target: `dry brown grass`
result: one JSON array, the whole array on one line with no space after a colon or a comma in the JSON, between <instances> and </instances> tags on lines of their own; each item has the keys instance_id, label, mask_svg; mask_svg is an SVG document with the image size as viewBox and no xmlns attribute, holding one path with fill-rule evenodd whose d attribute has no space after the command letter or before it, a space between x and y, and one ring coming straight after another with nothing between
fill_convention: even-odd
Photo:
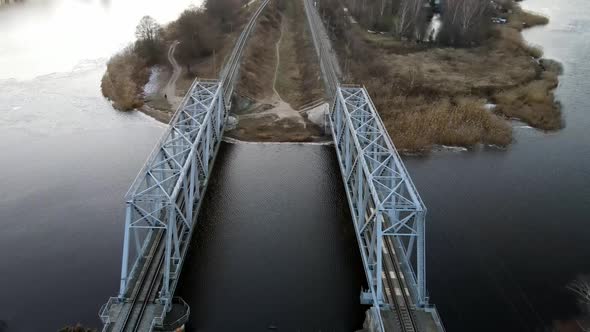
<instances>
[{"instance_id":1,"label":"dry brown grass","mask_svg":"<svg viewBox=\"0 0 590 332\"><path fill-rule=\"evenodd\" d=\"M493 48L504 51L513 57L516 56L526 55L535 58L541 58L543 54L542 50L539 46L531 45L524 40L520 31L516 29L504 26L499 26L494 32L494 37L491 44Z\"/></svg>"},{"instance_id":2,"label":"dry brown grass","mask_svg":"<svg viewBox=\"0 0 590 332\"><path fill-rule=\"evenodd\" d=\"M560 106L555 100L553 91L558 83L557 73L546 71L541 74L541 78L520 86L516 88L502 91L495 94L494 99L498 106L496 111L513 118L517 118L537 128L545 130L553 130L560 129L562 125Z\"/></svg>"},{"instance_id":3,"label":"dry brown grass","mask_svg":"<svg viewBox=\"0 0 590 332\"><path fill-rule=\"evenodd\" d=\"M365 78L364 82L396 146L402 151L415 152L428 152L435 144L470 147L480 143L507 146L512 140L511 126L501 117L484 109L485 99L471 92L493 90L497 81L477 81L478 70L461 75L456 67L449 64L440 64L440 57L455 53L451 49L440 53L430 53L425 59L423 54L416 58L409 54L398 60L397 66L387 65L383 68L377 63L372 65L380 74L375 76L370 68L362 68ZM517 73L513 73L513 84L518 84ZM534 71L528 75L535 75Z\"/></svg>"},{"instance_id":4,"label":"dry brown grass","mask_svg":"<svg viewBox=\"0 0 590 332\"><path fill-rule=\"evenodd\" d=\"M279 67L276 85L276 89L283 100L290 104L292 108L297 109L307 103L324 97L324 93L322 83L319 76L320 70L311 36L307 30L306 19L302 1L284 1L284 8L281 9L283 21L283 33L279 49L280 55Z\"/></svg>"},{"instance_id":5,"label":"dry brown grass","mask_svg":"<svg viewBox=\"0 0 590 332\"><path fill-rule=\"evenodd\" d=\"M237 91L249 95L258 99L263 99L272 96L273 92L272 88L276 62L276 50L275 46L280 34L280 25L281 19L276 8L277 4L273 1L268 5L261 15L253 33L247 44L240 70L240 77L237 84Z\"/></svg>"},{"instance_id":6,"label":"dry brown grass","mask_svg":"<svg viewBox=\"0 0 590 332\"><path fill-rule=\"evenodd\" d=\"M541 14L531 12L523 10L518 4L514 4L512 9L512 13L508 17L508 27L520 30L531 27L541 25L545 25L549 23L549 19Z\"/></svg>"},{"instance_id":7,"label":"dry brown grass","mask_svg":"<svg viewBox=\"0 0 590 332\"><path fill-rule=\"evenodd\" d=\"M542 57L542 50L525 42L520 32L522 27L543 24L547 18L524 12L515 4L510 24L495 26L489 39L484 45L474 48L443 48L396 41L387 42L384 35L370 35L355 26L342 33L349 44L354 44L354 51L343 45L336 48L341 59L354 59L359 50L365 59L372 59L370 63L360 60L351 62L347 75L350 83L361 83L366 86L397 147L406 151L427 151L438 144L470 147L479 143L506 146L512 141L512 130L507 118L517 117L531 125L543 129L557 129L561 124L561 114L552 92L557 84L557 71L552 64L534 60ZM483 109L484 103L488 100L499 103L495 113Z\"/></svg>"},{"instance_id":8,"label":"dry brown grass","mask_svg":"<svg viewBox=\"0 0 590 332\"><path fill-rule=\"evenodd\" d=\"M484 109L484 100L472 97L426 99L422 96L409 97L405 96L398 96L391 99L388 103L389 108L381 107L380 114L395 144L400 150L414 152L418 151L423 152L430 150L434 144L470 147L480 143L504 146L510 144L512 137L511 128L508 123L498 116Z\"/></svg>"},{"instance_id":9,"label":"dry brown grass","mask_svg":"<svg viewBox=\"0 0 590 332\"><path fill-rule=\"evenodd\" d=\"M132 49L128 47L111 58L107 64L107 70L104 75L101 82L101 88L103 95L112 101L115 108L124 111L135 109L143 105L143 97L142 95L143 87L147 82L149 78L149 72L144 60L138 57Z\"/></svg>"}]
</instances>

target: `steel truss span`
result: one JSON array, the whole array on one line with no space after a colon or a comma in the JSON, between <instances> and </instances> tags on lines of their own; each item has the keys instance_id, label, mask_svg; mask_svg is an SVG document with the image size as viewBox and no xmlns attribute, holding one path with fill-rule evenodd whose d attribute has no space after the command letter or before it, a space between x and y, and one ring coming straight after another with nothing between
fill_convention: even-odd
<instances>
[{"instance_id":1,"label":"steel truss span","mask_svg":"<svg viewBox=\"0 0 590 332\"><path fill-rule=\"evenodd\" d=\"M428 306L425 277L425 221L426 209L373 104L365 88L358 86L343 86L338 87L330 116L330 120L340 166L344 181L369 288L365 295L373 304L377 312L379 329L383 330L379 309L387 304L384 296L383 273L383 257L385 237L391 237L413 303L418 307L424 308Z\"/></svg>"},{"instance_id":2,"label":"steel truss span","mask_svg":"<svg viewBox=\"0 0 590 332\"><path fill-rule=\"evenodd\" d=\"M196 80L193 84L171 121L169 127L151 154L126 195L126 214L123 255L119 299L125 299L131 295L134 283L139 276L150 249L155 241L164 241L164 254L160 287L159 302L168 307L171 303L175 288L178 281L198 210L209 178L210 166L222 138L227 113L225 107L221 83L216 80ZM162 231L164 236L158 236Z\"/></svg>"}]
</instances>

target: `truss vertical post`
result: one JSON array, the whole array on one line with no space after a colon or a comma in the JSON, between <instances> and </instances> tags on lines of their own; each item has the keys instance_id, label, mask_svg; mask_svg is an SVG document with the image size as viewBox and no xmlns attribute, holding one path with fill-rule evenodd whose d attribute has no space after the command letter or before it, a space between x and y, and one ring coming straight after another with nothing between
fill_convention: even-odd
<instances>
[{"instance_id":1,"label":"truss vertical post","mask_svg":"<svg viewBox=\"0 0 590 332\"><path fill-rule=\"evenodd\" d=\"M168 223L166 227L165 241L165 247L164 268L163 279L160 297L162 299L168 299L170 296L169 283L170 279L171 261L172 250L173 242L173 233L176 226L175 217L175 208L170 207L168 214Z\"/></svg>"},{"instance_id":2,"label":"truss vertical post","mask_svg":"<svg viewBox=\"0 0 590 332\"><path fill-rule=\"evenodd\" d=\"M377 298L380 302L384 300L383 291L383 285L382 281L383 267L382 257L383 253L383 234L382 229L383 219L382 214L383 213L379 212L376 217L375 229L376 233L376 257L375 261L377 269L375 276L376 286L376 290Z\"/></svg>"},{"instance_id":3,"label":"truss vertical post","mask_svg":"<svg viewBox=\"0 0 590 332\"><path fill-rule=\"evenodd\" d=\"M418 301L417 306L424 307L428 305L426 289L426 273L425 256L426 252L425 243L425 211L420 211L418 215L416 222L417 232L418 233L417 240L417 273L418 295Z\"/></svg>"},{"instance_id":4,"label":"truss vertical post","mask_svg":"<svg viewBox=\"0 0 590 332\"><path fill-rule=\"evenodd\" d=\"M192 221L194 203L195 199L194 197L195 189L195 158L194 155L191 159L189 183L187 184L189 187L189 196L188 203L189 211L188 215L191 216L191 219L187 221L192 225L193 219Z\"/></svg>"},{"instance_id":5,"label":"truss vertical post","mask_svg":"<svg viewBox=\"0 0 590 332\"><path fill-rule=\"evenodd\" d=\"M121 278L120 283L119 298L123 298L126 288L128 276L128 271L129 249L130 226L131 220L131 205L127 202L126 209L125 228L124 235L124 239L122 259Z\"/></svg>"}]
</instances>

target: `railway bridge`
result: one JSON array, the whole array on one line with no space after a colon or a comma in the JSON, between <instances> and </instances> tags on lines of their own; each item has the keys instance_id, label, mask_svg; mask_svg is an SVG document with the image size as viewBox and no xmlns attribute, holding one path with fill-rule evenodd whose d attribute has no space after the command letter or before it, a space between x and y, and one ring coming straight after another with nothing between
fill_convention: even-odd
<instances>
[{"instance_id":1,"label":"railway bridge","mask_svg":"<svg viewBox=\"0 0 590 332\"><path fill-rule=\"evenodd\" d=\"M102 306L99 315L104 325L102 331L171 331L183 325L190 315L190 308L182 299L174 296L175 291L220 143L222 139L244 48L260 14L271 0L263 0L246 25L217 80L196 79L181 103L164 134L155 147L127 193L124 243L119 294ZM334 142L365 272L368 288L360 293L361 302L370 306L366 316L365 327L367 331L445 331L435 307L429 304L426 288L425 253L425 223L426 209L365 88L361 86L339 84L341 72L324 26L312 0L303 0L309 26L317 52L331 110L326 116Z\"/></svg>"}]
</instances>

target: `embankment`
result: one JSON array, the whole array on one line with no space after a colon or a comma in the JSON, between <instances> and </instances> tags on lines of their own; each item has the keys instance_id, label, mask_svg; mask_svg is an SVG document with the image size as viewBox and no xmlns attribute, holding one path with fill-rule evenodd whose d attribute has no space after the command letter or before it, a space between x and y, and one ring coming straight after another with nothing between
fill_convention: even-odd
<instances>
[{"instance_id":1,"label":"embankment","mask_svg":"<svg viewBox=\"0 0 590 332\"><path fill-rule=\"evenodd\" d=\"M270 3L261 16L253 35L247 46L236 91L238 96L238 101L232 110L238 121L236 128L227 132L228 137L244 141L281 142L312 142L325 140L322 128L308 119L307 113L301 111L302 106L323 98L324 94L319 74L319 67L305 22L302 2L281 0Z\"/></svg>"},{"instance_id":2,"label":"embankment","mask_svg":"<svg viewBox=\"0 0 590 332\"><path fill-rule=\"evenodd\" d=\"M214 2L206 2L203 8L190 8L181 13L178 19L163 26L158 25L155 21L142 19L137 29L138 39L109 60L101 84L101 89L104 96L110 100L115 108L122 111L139 110L163 122L168 122L177 106L178 102L187 91L195 77L217 78L225 58L231 50L239 33L257 4L246 5L230 0L218 0ZM173 71L172 64L176 62L181 68L180 73L176 73L175 84L168 84ZM155 34L141 34L143 28L145 32L146 24ZM176 43L178 44L171 60L168 54ZM144 89L148 81L151 89Z\"/></svg>"}]
</instances>

